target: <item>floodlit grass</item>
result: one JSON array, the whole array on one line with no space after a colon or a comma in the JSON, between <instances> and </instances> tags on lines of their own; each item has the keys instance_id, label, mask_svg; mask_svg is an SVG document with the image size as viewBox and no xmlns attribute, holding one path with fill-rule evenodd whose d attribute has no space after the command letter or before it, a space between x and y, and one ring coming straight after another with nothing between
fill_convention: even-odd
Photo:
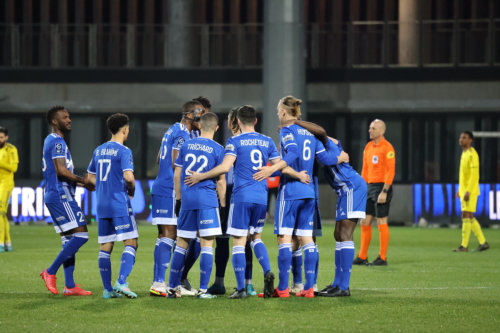
<instances>
[{"instance_id":1,"label":"floodlit grass","mask_svg":"<svg viewBox=\"0 0 500 333\"><path fill-rule=\"evenodd\" d=\"M98 244L96 226L90 226L90 240L77 255L75 278L86 289L95 292L91 297L67 297L49 294L39 276L40 271L49 265L61 247L59 237L49 226L12 226L12 233L15 252L0 254L0 332L101 332L105 331L128 332L210 332L214 331L313 332L317 331L404 332L444 331L453 332L491 332L500 330L500 255L500 231L485 229L485 235L492 248L485 252L454 253L450 251L460 243L460 230L440 229L392 228L387 267L353 267L350 298L318 298L261 299L254 297L242 300L230 300L225 297L211 300L186 297L179 299L154 298L148 296L153 270L153 251L156 235L156 227L141 224L138 254L134 269L129 279L131 289L139 294L138 299L121 299L103 300L101 283L97 265ZM319 244L321 260L318 285L323 288L333 279L333 256L335 245L332 236L333 226L326 226ZM277 247L270 225L266 225L264 240L269 250L273 270L277 273ZM261 267L254 259L254 285L258 291L263 287ZM118 244L112 257L114 278L117 274L123 245ZM375 228L369 259L375 259L378 251L378 233ZM231 263L228 263L226 286L233 287L235 283ZM199 280L199 271L197 263L189 274L195 287ZM61 294L64 282L63 272L60 268L58 286ZM477 243L471 234L471 249L476 247ZM355 235L355 242L359 242L359 230Z\"/></svg>"}]
</instances>

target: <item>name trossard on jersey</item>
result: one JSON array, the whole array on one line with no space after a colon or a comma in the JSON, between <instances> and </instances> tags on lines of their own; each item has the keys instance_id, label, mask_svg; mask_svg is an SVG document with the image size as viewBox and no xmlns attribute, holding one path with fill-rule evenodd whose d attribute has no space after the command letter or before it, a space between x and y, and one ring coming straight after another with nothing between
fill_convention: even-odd
<instances>
[{"instance_id":1,"label":"name trossard on jersey","mask_svg":"<svg viewBox=\"0 0 500 333\"><path fill-rule=\"evenodd\" d=\"M117 142L109 141L96 148L87 171L96 176L97 217L102 218L122 217L130 215L130 200L128 196L127 187L123 173L126 171L134 171L132 151L129 148Z\"/></svg>"},{"instance_id":2,"label":"name trossard on jersey","mask_svg":"<svg viewBox=\"0 0 500 333\"><path fill-rule=\"evenodd\" d=\"M198 137L190 140L181 146L178 157L175 162L175 166L182 168L180 184L181 183L182 204L181 209L186 210L208 209L209 208L219 207L216 190L216 179L208 179L201 182L190 187L184 184L184 179L191 174L189 170L195 171L199 173L204 173L214 168L222 162L224 155L224 150L221 145L210 139Z\"/></svg>"},{"instance_id":3,"label":"name trossard on jersey","mask_svg":"<svg viewBox=\"0 0 500 333\"><path fill-rule=\"evenodd\" d=\"M68 170L73 174L74 167L71 155L66 143L62 137L56 133L52 133L47 136L44 142L43 151L42 168L45 185L44 203L56 203L68 201L73 201L75 193L76 183L67 181L65 178L57 176L56 170L53 161L55 159L64 158Z\"/></svg>"},{"instance_id":4,"label":"name trossard on jersey","mask_svg":"<svg viewBox=\"0 0 500 333\"><path fill-rule=\"evenodd\" d=\"M184 143L190 139L190 134L186 126L180 123L176 123L167 130L164 134L160 148L160 153L158 174L152 186L151 194L169 197L173 197L174 181L174 171L172 167L172 150L179 150Z\"/></svg>"},{"instance_id":5,"label":"name trossard on jersey","mask_svg":"<svg viewBox=\"0 0 500 333\"><path fill-rule=\"evenodd\" d=\"M269 160L276 159L280 157L275 144L270 137L254 132L243 133L228 139L225 149L225 154L235 156L236 160L234 167L234 183L232 201L234 203L246 202L251 203L267 205L267 181L263 181L259 182L253 179L253 175L258 172L260 167L265 166Z\"/></svg>"}]
</instances>

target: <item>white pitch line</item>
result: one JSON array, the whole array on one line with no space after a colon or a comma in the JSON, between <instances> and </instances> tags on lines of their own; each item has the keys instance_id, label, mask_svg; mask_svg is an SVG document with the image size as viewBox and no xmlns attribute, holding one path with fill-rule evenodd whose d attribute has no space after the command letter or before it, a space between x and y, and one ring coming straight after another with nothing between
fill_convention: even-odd
<instances>
[{"instance_id":1,"label":"white pitch line","mask_svg":"<svg viewBox=\"0 0 500 333\"><path fill-rule=\"evenodd\" d=\"M494 287L436 287L432 288L353 288L352 290L402 290L438 290L459 289L491 289Z\"/></svg>"}]
</instances>

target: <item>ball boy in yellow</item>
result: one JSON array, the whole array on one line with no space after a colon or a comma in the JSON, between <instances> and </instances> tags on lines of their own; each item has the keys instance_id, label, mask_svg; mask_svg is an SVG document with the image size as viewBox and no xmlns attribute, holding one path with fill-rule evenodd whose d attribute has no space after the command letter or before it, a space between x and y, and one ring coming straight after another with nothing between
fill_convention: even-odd
<instances>
[{"instance_id":1,"label":"ball boy in yellow","mask_svg":"<svg viewBox=\"0 0 500 333\"><path fill-rule=\"evenodd\" d=\"M5 127L0 127L0 252L11 251L13 250L10 235L10 226L7 217L7 210L11 194L14 187L14 173L17 171L19 162L17 149L14 145L7 143L8 139L8 131Z\"/></svg>"}]
</instances>

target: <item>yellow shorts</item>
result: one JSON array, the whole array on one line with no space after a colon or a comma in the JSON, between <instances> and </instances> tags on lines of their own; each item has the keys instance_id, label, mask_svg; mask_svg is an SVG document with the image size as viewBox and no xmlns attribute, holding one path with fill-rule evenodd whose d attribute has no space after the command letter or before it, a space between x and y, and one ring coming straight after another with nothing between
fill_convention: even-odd
<instances>
[{"instance_id":1,"label":"yellow shorts","mask_svg":"<svg viewBox=\"0 0 500 333\"><path fill-rule=\"evenodd\" d=\"M479 195L471 195L470 194L468 202L463 199L463 196L461 196L461 211L464 212L470 212L475 213L476 211L478 196Z\"/></svg>"}]
</instances>

